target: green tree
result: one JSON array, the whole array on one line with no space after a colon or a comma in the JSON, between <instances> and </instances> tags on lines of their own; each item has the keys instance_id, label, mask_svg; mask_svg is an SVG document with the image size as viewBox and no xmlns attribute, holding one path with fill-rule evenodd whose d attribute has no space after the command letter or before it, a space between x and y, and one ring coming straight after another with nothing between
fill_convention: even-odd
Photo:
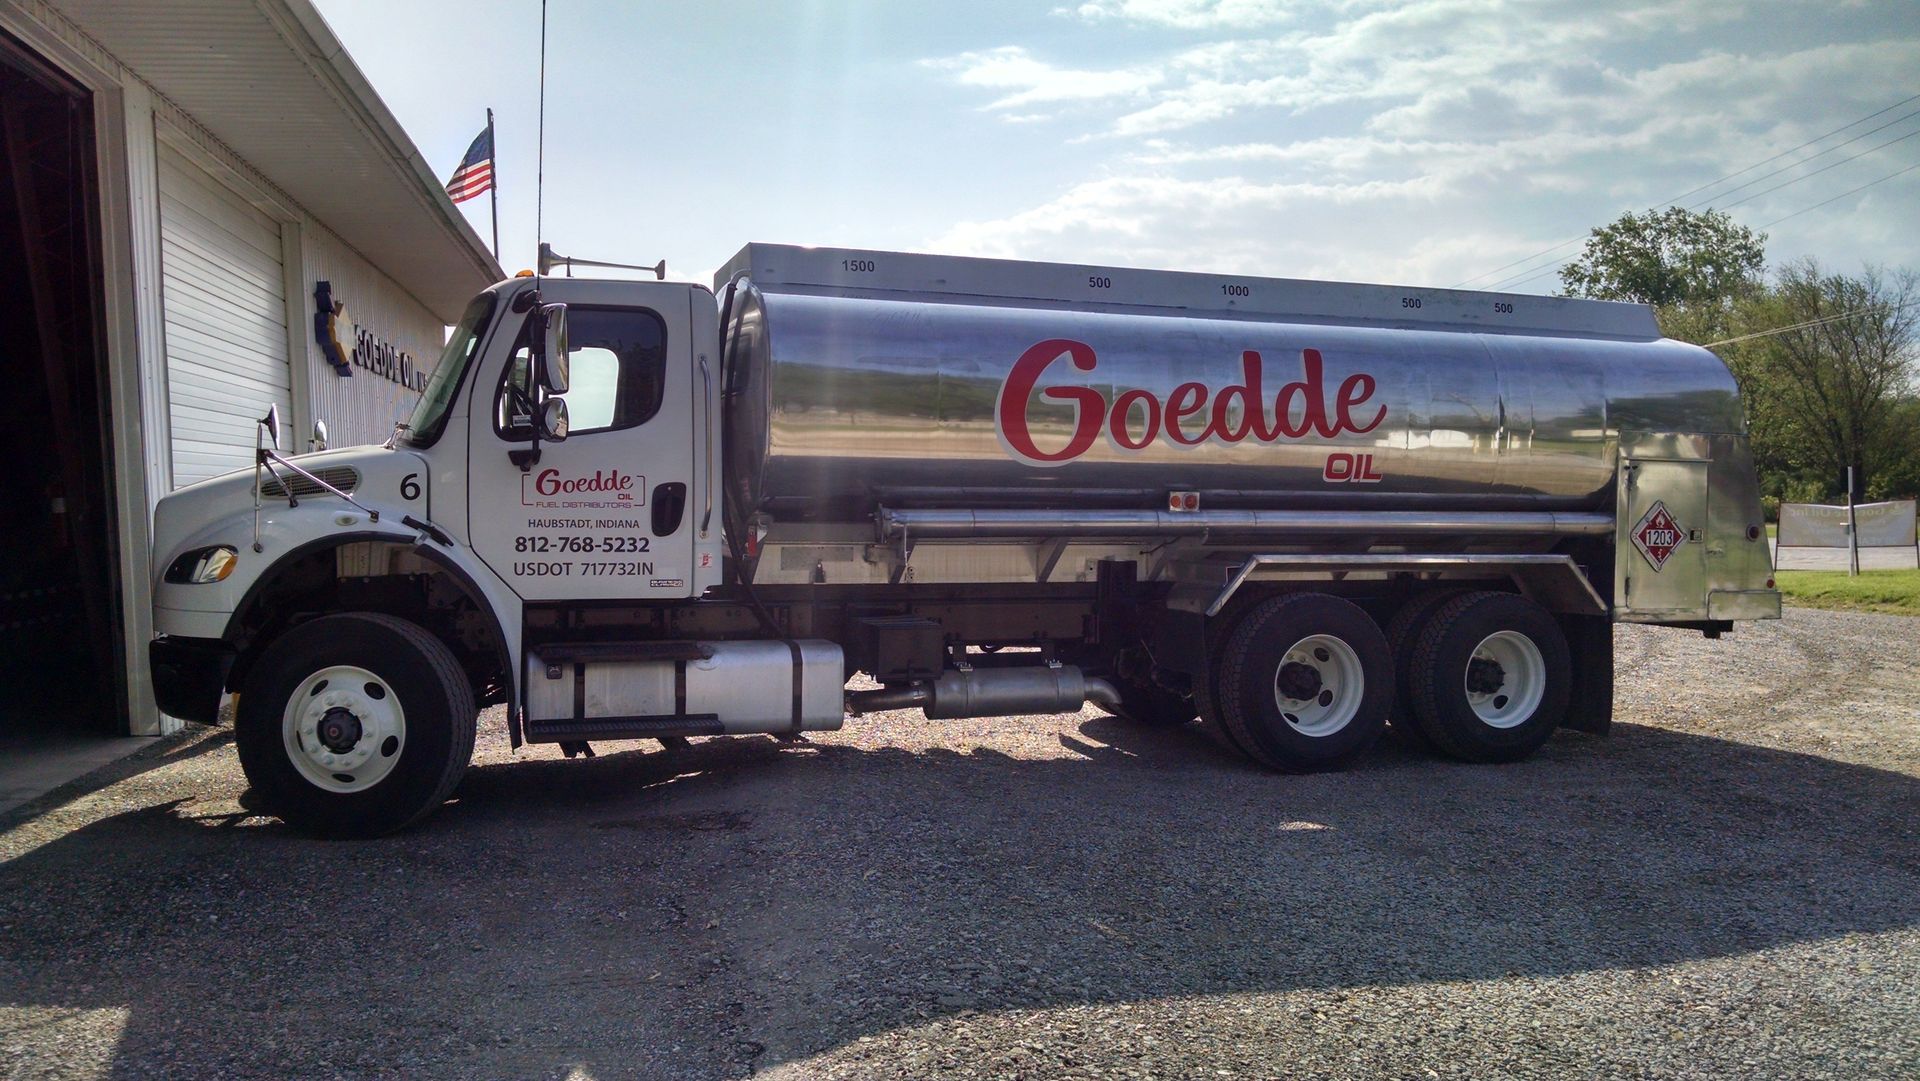
<instances>
[{"instance_id":1,"label":"green tree","mask_svg":"<svg viewBox=\"0 0 1920 1081\"><path fill-rule=\"evenodd\" d=\"M1659 308L1663 330L1672 322L1690 330L1714 333L1724 329L1733 304L1761 284L1766 237L1736 223L1722 211L1694 212L1678 207L1627 214L1590 232L1580 256L1560 269L1563 295L1645 303Z\"/></svg>"},{"instance_id":2,"label":"green tree","mask_svg":"<svg viewBox=\"0 0 1920 1081\"><path fill-rule=\"evenodd\" d=\"M1854 470L1854 498L1865 499L1870 489L1883 495L1882 473L1893 479L1909 473L1920 450L1910 420L1920 348L1920 278L1912 270L1888 271L1871 266L1858 276L1828 274L1811 257L1783 267L1768 294L1742 306L1740 322L1755 327L1745 333L1766 335L1733 344L1749 347L1727 357L1731 367L1741 374L1756 442L1768 444L1766 452L1823 480L1823 489L1838 492L1848 467Z\"/></svg>"}]
</instances>

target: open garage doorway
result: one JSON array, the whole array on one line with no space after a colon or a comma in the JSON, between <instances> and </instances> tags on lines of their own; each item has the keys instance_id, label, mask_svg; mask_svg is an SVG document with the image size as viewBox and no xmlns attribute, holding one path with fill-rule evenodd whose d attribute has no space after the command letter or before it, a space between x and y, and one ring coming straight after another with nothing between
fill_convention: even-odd
<instances>
[{"instance_id":1,"label":"open garage doorway","mask_svg":"<svg viewBox=\"0 0 1920 1081\"><path fill-rule=\"evenodd\" d=\"M125 734L127 721L115 564L115 530L99 262L99 221L92 104L89 94L14 40L0 34L0 305L0 392L7 402L0 428L0 677L10 692L0 698L0 739Z\"/></svg>"}]
</instances>

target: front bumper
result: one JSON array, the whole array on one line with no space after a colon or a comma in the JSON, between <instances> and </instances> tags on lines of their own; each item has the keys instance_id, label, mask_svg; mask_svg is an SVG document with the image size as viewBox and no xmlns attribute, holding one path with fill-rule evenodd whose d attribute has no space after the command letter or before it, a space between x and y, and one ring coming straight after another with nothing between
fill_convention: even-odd
<instances>
[{"instance_id":1,"label":"front bumper","mask_svg":"<svg viewBox=\"0 0 1920 1081\"><path fill-rule=\"evenodd\" d=\"M149 648L150 671L157 706L163 713L185 720L206 724L216 724L227 677L236 656L233 648L220 640L162 636L151 640Z\"/></svg>"}]
</instances>

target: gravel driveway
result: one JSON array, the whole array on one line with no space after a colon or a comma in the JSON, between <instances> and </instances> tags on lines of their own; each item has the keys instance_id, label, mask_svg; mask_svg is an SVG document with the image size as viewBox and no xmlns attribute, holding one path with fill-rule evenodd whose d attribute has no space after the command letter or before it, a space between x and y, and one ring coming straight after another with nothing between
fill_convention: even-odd
<instances>
[{"instance_id":1,"label":"gravel driveway","mask_svg":"<svg viewBox=\"0 0 1920 1081\"><path fill-rule=\"evenodd\" d=\"M796 747L757 737L565 762L545 747L512 759L493 714L458 802L414 832L372 843L314 843L245 813L233 747L225 732L197 732L0 822L0 1076L721 1078L1074 1077L1915 1077L1920 1058L1920 620L1796 610L1713 643L1683 632L1621 629L1616 731L1607 739L1563 733L1527 764L1484 768L1429 760L1387 739L1359 770L1314 778L1271 775L1216 751L1201 732L1151 732L1094 714L972 723L877 716Z\"/></svg>"}]
</instances>

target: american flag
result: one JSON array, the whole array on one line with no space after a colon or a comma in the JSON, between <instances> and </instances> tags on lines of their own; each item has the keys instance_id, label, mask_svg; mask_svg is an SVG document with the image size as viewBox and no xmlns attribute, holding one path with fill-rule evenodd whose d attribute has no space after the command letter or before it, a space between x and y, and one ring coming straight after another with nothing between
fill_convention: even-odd
<instances>
[{"instance_id":1,"label":"american flag","mask_svg":"<svg viewBox=\"0 0 1920 1081\"><path fill-rule=\"evenodd\" d=\"M485 193L491 189L493 181L493 145L492 130L490 125L475 138L455 172L447 183L447 190L453 202L459 203Z\"/></svg>"}]
</instances>

